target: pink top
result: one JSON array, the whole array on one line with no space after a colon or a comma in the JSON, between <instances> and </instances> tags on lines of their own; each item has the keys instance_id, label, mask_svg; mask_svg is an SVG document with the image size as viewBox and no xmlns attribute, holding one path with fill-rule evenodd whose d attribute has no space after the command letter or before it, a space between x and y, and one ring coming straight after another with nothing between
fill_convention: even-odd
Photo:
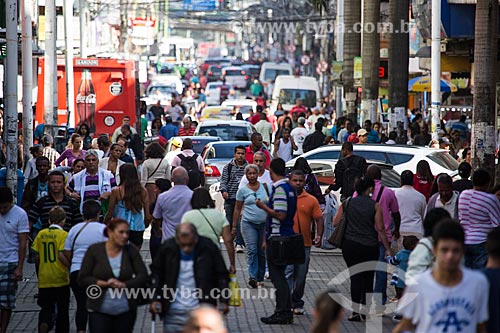
<instances>
[{"instance_id":1,"label":"pink top","mask_svg":"<svg viewBox=\"0 0 500 333\"><path fill-rule=\"evenodd\" d=\"M82 150L78 156L74 156L72 152L72 149L66 149L55 162L55 166L60 166L62 161L67 160L66 165L67 166L71 167L75 159L84 159L85 154L85 150Z\"/></svg>"},{"instance_id":2,"label":"pink top","mask_svg":"<svg viewBox=\"0 0 500 333\"><path fill-rule=\"evenodd\" d=\"M380 205L382 210L385 229L387 237L389 243L392 242L391 223L392 225L392 213L399 213L399 207L397 199L395 194L393 190L385 186L382 194L378 202ZM375 184L374 191L372 196L372 200L376 201L381 187L381 180L374 179ZM357 196L357 192L353 193L353 198Z\"/></svg>"}]
</instances>

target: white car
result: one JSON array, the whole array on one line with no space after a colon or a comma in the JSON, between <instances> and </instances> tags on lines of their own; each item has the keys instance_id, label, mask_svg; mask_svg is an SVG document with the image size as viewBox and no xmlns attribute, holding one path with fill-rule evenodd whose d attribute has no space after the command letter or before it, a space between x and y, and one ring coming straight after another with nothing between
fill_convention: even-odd
<instances>
[{"instance_id":1,"label":"white car","mask_svg":"<svg viewBox=\"0 0 500 333\"><path fill-rule=\"evenodd\" d=\"M221 81L217 81L215 82L211 82L207 83L205 90L205 94L207 99L207 105L211 106L214 105L219 105L220 103L220 88L223 83Z\"/></svg>"},{"instance_id":2,"label":"white car","mask_svg":"<svg viewBox=\"0 0 500 333\"><path fill-rule=\"evenodd\" d=\"M245 89L247 84L246 76L246 72L245 71L242 67L236 66L230 66L228 67L224 67L222 70L222 76L225 80L227 85L228 85L237 89Z\"/></svg>"},{"instance_id":3,"label":"white car","mask_svg":"<svg viewBox=\"0 0 500 333\"><path fill-rule=\"evenodd\" d=\"M177 94L182 94L184 87L180 78L177 74L160 74L155 76L153 81L150 85L156 84L160 85L171 86L176 90Z\"/></svg>"},{"instance_id":4,"label":"white car","mask_svg":"<svg viewBox=\"0 0 500 333\"><path fill-rule=\"evenodd\" d=\"M451 156L447 150L413 146L399 145L371 144L367 144L359 145L355 144L353 153L363 157L368 161L378 161L393 166L394 170L399 174L406 170L410 170L415 173L417 164L421 160L426 160L429 164L433 174L446 173L453 177L457 174L458 162ZM301 156L307 159L309 163L315 160L338 160L341 156L341 145L328 145L313 150L303 154ZM296 159L288 163L294 163Z\"/></svg>"},{"instance_id":5,"label":"white car","mask_svg":"<svg viewBox=\"0 0 500 333\"><path fill-rule=\"evenodd\" d=\"M257 102L251 99L233 99L235 100L228 99L228 100L223 101L222 106L227 107L238 107L244 119L245 119L250 116L250 110L253 110L253 112L256 112L257 108Z\"/></svg>"}]
</instances>

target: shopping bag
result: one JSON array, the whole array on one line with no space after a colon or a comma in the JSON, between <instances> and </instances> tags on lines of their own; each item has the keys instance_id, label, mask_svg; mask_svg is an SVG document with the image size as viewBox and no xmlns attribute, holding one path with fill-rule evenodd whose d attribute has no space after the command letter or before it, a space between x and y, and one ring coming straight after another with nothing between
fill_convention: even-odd
<instances>
[{"instance_id":1,"label":"shopping bag","mask_svg":"<svg viewBox=\"0 0 500 333\"><path fill-rule=\"evenodd\" d=\"M229 288L231 292L231 298L230 296L229 306L233 306L238 307L242 306L242 304L239 286L235 274L230 274L229 277L230 277Z\"/></svg>"}]
</instances>

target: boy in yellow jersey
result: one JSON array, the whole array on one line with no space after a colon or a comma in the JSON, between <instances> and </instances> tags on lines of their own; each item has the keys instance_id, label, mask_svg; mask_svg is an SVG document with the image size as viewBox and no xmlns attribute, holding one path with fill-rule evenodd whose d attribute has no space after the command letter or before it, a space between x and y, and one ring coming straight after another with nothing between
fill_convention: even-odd
<instances>
[{"instance_id":1,"label":"boy in yellow jersey","mask_svg":"<svg viewBox=\"0 0 500 333\"><path fill-rule=\"evenodd\" d=\"M53 309L57 306L56 333L61 332L69 332L69 313L70 291L70 283L68 269L70 264L64 256L59 256L59 253L63 251L65 241L68 233L62 229L66 218L66 212L59 206L54 206L49 213L49 227L40 231L34 241L32 248L36 253L36 262L38 269L38 281L39 291L38 304L41 308L39 315L39 332L48 332L50 329Z\"/></svg>"}]
</instances>

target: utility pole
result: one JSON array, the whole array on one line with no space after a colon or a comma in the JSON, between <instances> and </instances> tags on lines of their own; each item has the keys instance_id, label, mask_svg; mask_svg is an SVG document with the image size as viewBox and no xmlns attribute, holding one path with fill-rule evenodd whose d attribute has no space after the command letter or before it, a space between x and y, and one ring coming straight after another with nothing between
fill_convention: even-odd
<instances>
[{"instance_id":1,"label":"utility pole","mask_svg":"<svg viewBox=\"0 0 500 333\"><path fill-rule=\"evenodd\" d=\"M336 32L335 36L336 40L336 61L343 61L343 55L344 49L343 51L344 33L343 29L344 19L344 0L337 0L337 15ZM336 109L337 119L343 116L342 86L336 84Z\"/></svg>"},{"instance_id":2,"label":"utility pole","mask_svg":"<svg viewBox=\"0 0 500 333\"><path fill-rule=\"evenodd\" d=\"M72 23L73 13L73 0L65 0L64 5L64 13L65 45L65 63L66 71L65 75L66 81L66 100L68 116L68 127L74 127L75 123L75 116L74 103L75 99L74 92L74 81L73 58L73 36L71 27Z\"/></svg>"},{"instance_id":3,"label":"utility pole","mask_svg":"<svg viewBox=\"0 0 500 333\"><path fill-rule=\"evenodd\" d=\"M46 19L45 32L45 39L44 90L44 112L45 110L44 119L45 125L54 126L58 124L57 115L58 104L57 101L57 69L56 46L56 12L55 1L46 1L45 6L45 15ZM54 131L51 133L55 136L55 127L51 127Z\"/></svg>"},{"instance_id":4,"label":"utility pole","mask_svg":"<svg viewBox=\"0 0 500 333\"><path fill-rule=\"evenodd\" d=\"M126 50L128 38L128 12L127 14L128 9L127 0L120 0L120 35L119 52L124 53L128 53L129 50Z\"/></svg>"},{"instance_id":5,"label":"utility pole","mask_svg":"<svg viewBox=\"0 0 500 333\"><path fill-rule=\"evenodd\" d=\"M87 54L87 37L86 32L85 34L87 28L85 22L86 24L86 4L85 0L78 0L79 8L79 13L80 35L80 57L82 58L86 58Z\"/></svg>"},{"instance_id":6,"label":"utility pole","mask_svg":"<svg viewBox=\"0 0 500 333\"><path fill-rule=\"evenodd\" d=\"M492 180L495 180L495 166L496 132L495 119L497 58L498 32L498 17L499 5L497 0L478 0L476 5L475 32L474 67L474 89L473 102L472 137L471 141L472 151L472 165L474 169L479 167L484 168L489 172Z\"/></svg>"},{"instance_id":7,"label":"utility pole","mask_svg":"<svg viewBox=\"0 0 500 333\"><path fill-rule=\"evenodd\" d=\"M5 92L6 112L5 123L7 147L6 166L6 184L12 191L15 199L17 197L17 180L18 158L18 132L17 123L18 119L17 100L18 49L17 22L18 15L17 10L17 0L6 0L6 40L7 44L5 74L6 72Z\"/></svg>"},{"instance_id":8,"label":"utility pole","mask_svg":"<svg viewBox=\"0 0 500 333\"><path fill-rule=\"evenodd\" d=\"M431 36L431 122L432 139L437 139L439 138L438 134L440 129L440 116L441 94L440 88L441 64L441 22L441 1L432 1L432 6L431 13L432 11Z\"/></svg>"},{"instance_id":9,"label":"utility pole","mask_svg":"<svg viewBox=\"0 0 500 333\"><path fill-rule=\"evenodd\" d=\"M346 107L348 116L352 121L357 122L357 87L354 86L354 58L361 55L361 36L359 31L355 31L357 26L361 20L361 0L349 0L344 2L344 21L345 25L344 38L343 76L343 85L346 102Z\"/></svg>"},{"instance_id":10,"label":"utility pole","mask_svg":"<svg viewBox=\"0 0 500 333\"><path fill-rule=\"evenodd\" d=\"M23 134L23 145L24 161L28 161L30 157L29 147L33 146L33 120L32 97L33 75L32 38L32 0L21 0L22 33L22 70L23 92L22 100L23 110L23 126L22 130Z\"/></svg>"}]
</instances>

